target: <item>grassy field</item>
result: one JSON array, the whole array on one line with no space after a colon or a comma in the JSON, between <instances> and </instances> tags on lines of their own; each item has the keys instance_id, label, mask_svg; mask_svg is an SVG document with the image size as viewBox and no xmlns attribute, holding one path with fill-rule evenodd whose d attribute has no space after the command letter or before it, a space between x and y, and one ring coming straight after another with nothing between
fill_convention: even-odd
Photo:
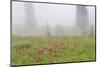
<instances>
[{"instance_id":1,"label":"grassy field","mask_svg":"<svg viewBox=\"0 0 100 67\"><path fill-rule=\"evenodd\" d=\"M91 37L66 37L68 36L64 37L40 37L24 36L13 36L12 47L12 64L14 65L33 64L38 64L53 63L69 62L87 61L91 61L95 60L95 38Z\"/></svg>"}]
</instances>

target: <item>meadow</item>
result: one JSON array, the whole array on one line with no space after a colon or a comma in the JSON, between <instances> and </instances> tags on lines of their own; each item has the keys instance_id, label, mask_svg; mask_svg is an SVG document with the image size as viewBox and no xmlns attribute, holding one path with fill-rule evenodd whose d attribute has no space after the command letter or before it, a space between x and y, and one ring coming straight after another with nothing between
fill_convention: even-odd
<instances>
[{"instance_id":1,"label":"meadow","mask_svg":"<svg viewBox=\"0 0 100 67\"><path fill-rule=\"evenodd\" d=\"M25 36L12 36L12 65L16 65L37 64L41 64L56 63L71 62L89 61L92 61L96 60L95 57L95 38L93 37L77 36L60 36L62 37L58 36L44 37Z\"/></svg>"}]
</instances>

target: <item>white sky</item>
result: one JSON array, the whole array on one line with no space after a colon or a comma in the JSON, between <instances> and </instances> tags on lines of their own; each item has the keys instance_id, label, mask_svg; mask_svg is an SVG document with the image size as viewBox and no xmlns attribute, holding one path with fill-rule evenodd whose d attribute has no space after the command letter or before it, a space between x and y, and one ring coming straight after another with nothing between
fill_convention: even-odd
<instances>
[{"instance_id":1,"label":"white sky","mask_svg":"<svg viewBox=\"0 0 100 67\"><path fill-rule=\"evenodd\" d=\"M73 26L75 24L76 10L76 6L74 5L64 5L52 4L38 3L33 3L33 6L35 7L33 7L35 11L33 12L35 12L35 16L39 25L45 25L48 21L49 25L53 25L51 26L58 24L59 24L67 26ZM16 24L24 24L25 23L25 19L24 6L24 2L13 2L12 6L13 4L12 13L12 20L13 22L11 23ZM95 23L95 7L91 7L89 6L87 7L89 14L89 20L91 24L94 23Z\"/></svg>"}]
</instances>

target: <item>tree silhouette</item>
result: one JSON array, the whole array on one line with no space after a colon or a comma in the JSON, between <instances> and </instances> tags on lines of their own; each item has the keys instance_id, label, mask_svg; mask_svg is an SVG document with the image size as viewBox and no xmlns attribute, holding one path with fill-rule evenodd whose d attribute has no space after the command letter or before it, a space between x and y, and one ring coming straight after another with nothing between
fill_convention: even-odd
<instances>
[{"instance_id":1,"label":"tree silhouette","mask_svg":"<svg viewBox=\"0 0 100 67\"><path fill-rule=\"evenodd\" d=\"M30 27L36 27L37 26L36 21L34 9L34 4L30 3L24 3L25 13L26 17L25 15L26 20L25 18L26 24L29 28Z\"/></svg>"},{"instance_id":2,"label":"tree silhouette","mask_svg":"<svg viewBox=\"0 0 100 67\"><path fill-rule=\"evenodd\" d=\"M94 30L94 26L92 24L90 27L90 36L93 37L95 35Z\"/></svg>"},{"instance_id":3,"label":"tree silhouette","mask_svg":"<svg viewBox=\"0 0 100 67\"><path fill-rule=\"evenodd\" d=\"M76 20L76 25L79 30L82 31L83 34L86 34L87 32L87 30L89 26L88 16L88 12L86 6L77 6L76 9L76 17L77 15Z\"/></svg>"},{"instance_id":4,"label":"tree silhouette","mask_svg":"<svg viewBox=\"0 0 100 67\"><path fill-rule=\"evenodd\" d=\"M57 24L55 28L55 31L56 35L60 36L64 35L64 30L63 26L62 26L59 24Z\"/></svg>"},{"instance_id":5,"label":"tree silhouette","mask_svg":"<svg viewBox=\"0 0 100 67\"><path fill-rule=\"evenodd\" d=\"M51 36L50 31L49 25L47 21L46 30L46 32L47 36Z\"/></svg>"},{"instance_id":6,"label":"tree silhouette","mask_svg":"<svg viewBox=\"0 0 100 67\"><path fill-rule=\"evenodd\" d=\"M34 9L34 4L32 3L26 3L28 2L24 3L24 7L25 15L25 23L26 29L28 33L33 33L33 35L36 34L37 29L37 25L36 20Z\"/></svg>"}]
</instances>

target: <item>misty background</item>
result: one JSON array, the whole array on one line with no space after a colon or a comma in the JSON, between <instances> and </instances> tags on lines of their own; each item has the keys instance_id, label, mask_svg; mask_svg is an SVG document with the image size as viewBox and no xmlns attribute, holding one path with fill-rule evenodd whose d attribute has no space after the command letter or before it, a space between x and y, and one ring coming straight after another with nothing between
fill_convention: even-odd
<instances>
[{"instance_id":1,"label":"misty background","mask_svg":"<svg viewBox=\"0 0 100 67\"><path fill-rule=\"evenodd\" d=\"M85 6L69 5L52 4L41 3L37 3L21 2L12 2L12 34L15 35L36 36L94 36L95 34L95 7L89 6Z\"/></svg>"}]
</instances>

